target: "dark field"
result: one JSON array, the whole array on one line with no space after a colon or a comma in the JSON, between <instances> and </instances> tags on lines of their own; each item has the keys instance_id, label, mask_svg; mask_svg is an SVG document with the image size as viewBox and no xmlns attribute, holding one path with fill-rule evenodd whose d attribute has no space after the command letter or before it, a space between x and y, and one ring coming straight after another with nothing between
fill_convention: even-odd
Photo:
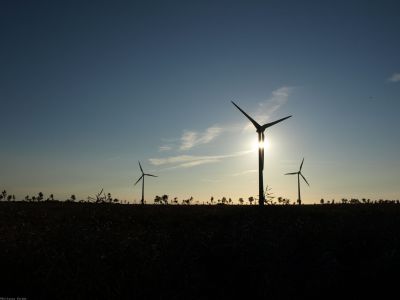
<instances>
[{"instance_id":1,"label":"dark field","mask_svg":"<svg viewBox=\"0 0 400 300\"><path fill-rule=\"evenodd\" d=\"M377 205L271 206L262 208L247 206L134 206L123 205L55 203L0 203L0 297L27 297L31 299L55 298L60 299L118 299L169 298L190 299L227 298L246 294L245 299L268 298L318 296L373 295L395 291L399 282L400 252L400 205L381 204Z\"/></svg>"}]
</instances>

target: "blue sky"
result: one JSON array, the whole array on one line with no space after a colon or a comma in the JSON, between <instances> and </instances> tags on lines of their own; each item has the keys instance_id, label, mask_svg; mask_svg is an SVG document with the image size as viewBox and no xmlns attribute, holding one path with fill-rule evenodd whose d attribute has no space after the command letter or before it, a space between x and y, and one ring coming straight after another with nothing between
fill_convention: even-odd
<instances>
[{"instance_id":1,"label":"blue sky","mask_svg":"<svg viewBox=\"0 0 400 300\"><path fill-rule=\"evenodd\" d=\"M2 40L0 51L0 100L2 111L0 159L0 187L16 194L19 198L42 191L63 199L72 193L83 199L103 188L117 197L132 201L140 198L140 187L133 188L133 182L141 175L136 161L141 160L144 169L160 176L146 180L146 200L151 201L157 193L182 198L192 197L201 202L211 198L257 196L257 152L252 146L257 134L229 101L234 101L260 122L268 122L289 115L293 117L267 130L266 137L270 146L266 151L264 179L276 196L297 199L296 178L282 174L295 171L305 156L304 174L311 184L310 189L303 184L302 195L304 202L355 197L400 199L400 147L398 115L400 108L399 4L394 1L243 1L203 1L199 3L172 1L10 1L0 3L0 29Z\"/></svg>"}]
</instances>

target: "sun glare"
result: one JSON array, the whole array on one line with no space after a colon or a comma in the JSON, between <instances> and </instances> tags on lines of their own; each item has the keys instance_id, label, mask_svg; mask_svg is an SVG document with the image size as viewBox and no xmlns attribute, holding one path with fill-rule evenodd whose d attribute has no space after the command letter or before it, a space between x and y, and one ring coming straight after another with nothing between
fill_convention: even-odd
<instances>
[{"instance_id":1,"label":"sun glare","mask_svg":"<svg viewBox=\"0 0 400 300\"><path fill-rule=\"evenodd\" d=\"M268 149L270 148L270 144L269 140L268 140L265 138L263 143L260 144L258 141L258 139L254 139L252 142L252 146L251 149L255 151L259 149L259 148L263 148L267 150Z\"/></svg>"}]
</instances>

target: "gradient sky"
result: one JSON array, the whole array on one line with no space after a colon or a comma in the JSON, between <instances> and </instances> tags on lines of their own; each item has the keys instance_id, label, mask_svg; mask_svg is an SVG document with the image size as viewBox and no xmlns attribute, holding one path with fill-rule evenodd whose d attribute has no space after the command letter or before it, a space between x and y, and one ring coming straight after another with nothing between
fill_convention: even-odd
<instances>
[{"instance_id":1,"label":"gradient sky","mask_svg":"<svg viewBox=\"0 0 400 300\"><path fill-rule=\"evenodd\" d=\"M0 5L0 99L1 107L0 188L16 194L18 198L43 192L63 199L72 194L84 199L103 188L119 199L140 200L141 189L132 185L140 176L137 160L141 161L145 170L160 176L146 180L146 199L151 202L155 195L167 194L182 199L192 196L201 202L210 198L258 196L257 151L252 147L257 136L244 117L229 101L234 101L261 123L272 121L289 115L293 117L267 130L266 138L270 146L266 149L264 179L276 196L297 199L297 178L282 174L296 171L305 156L303 171L311 186L302 185L302 198L305 203L344 198L400 199L400 136L399 131L400 91L400 5L397 1L93 1L2 1Z\"/></svg>"}]
</instances>

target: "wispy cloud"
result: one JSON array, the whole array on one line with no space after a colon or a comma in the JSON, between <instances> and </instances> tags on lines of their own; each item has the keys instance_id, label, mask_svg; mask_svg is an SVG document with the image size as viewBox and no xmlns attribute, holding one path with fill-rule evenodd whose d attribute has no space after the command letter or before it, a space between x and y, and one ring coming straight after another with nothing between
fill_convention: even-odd
<instances>
[{"instance_id":1,"label":"wispy cloud","mask_svg":"<svg viewBox=\"0 0 400 300\"><path fill-rule=\"evenodd\" d=\"M236 132L245 129L253 129L252 123L246 121L246 125L243 129L243 122L245 121L244 117L240 123L214 125L209 127L203 131L188 130L184 130L180 139L176 139L162 140L165 144L158 148L160 152L165 151L173 150L188 151L197 146L207 144L217 139L222 133L229 132ZM268 121L272 121L271 118L276 111L287 102L294 87L284 86L273 91L269 98L259 104L258 109L249 112L249 114L253 116L258 123L263 124ZM242 106L241 101L237 105ZM249 107L243 107L245 110ZM191 162L188 166L192 166ZM197 165L202 163L198 162ZM239 121L240 116L238 118Z\"/></svg>"},{"instance_id":2,"label":"wispy cloud","mask_svg":"<svg viewBox=\"0 0 400 300\"><path fill-rule=\"evenodd\" d=\"M196 160L189 162L181 164L180 167L187 168L188 168L204 164L220 162L218 161L222 160L218 158L211 158L209 159L202 159Z\"/></svg>"},{"instance_id":3,"label":"wispy cloud","mask_svg":"<svg viewBox=\"0 0 400 300\"><path fill-rule=\"evenodd\" d=\"M394 73L389 79L388 77L388 81L391 82L400 82L400 73Z\"/></svg>"},{"instance_id":4,"label":"wispy cloud","mask_svg":"<svg viewBox=\"0 0 400 300\"><path fill-rule=\"evenodd\" d=\"M172 150L172 146L168 145L163 145L159 147L159 150L160 152Z\"/></svg>"},{"instance_id":5,"label":"wispy cloud","mask_svg":"<svg viewBox=\"0 0 400 300\"><path fill-rule=\"evenodd\" d=\"M241 156L245 155L254 151L248 150L246 151L242 151L231 154L219 155L208 155L204 156L188 155L183 155L173 156L162 158L150 158L149 161L152 165L159 166L170 165L169 169L182 168L188 168L204 164L214 163L222 161L223 159Z\"/></svg>"},{"instance_id":6,"label":"wispy cloud","mask_svg":"<svg viewBox=\"0 0 400 300\"><path fill-rule=\"evenodd\" d=\"M251 169L249 170L248 170L232 174L230 175L236 177L238 176L241 176L254 173L258 171L255 169Z\"/></svg>"},{"instance_id":7,"label":"wispy cloud","mask_svg":"<svg viewBox=\"0 0 400 300\"><path fill-rule=\"evenodd\" d=\"M181 141L180 150L188 150L194 147L202 144L206 144L210 142L220 135L222 131L222 128L218 126L214 126L207 128L204 132L198 133L200 132L185 130L181 138Z\"/></svg>"}]
</instances>

